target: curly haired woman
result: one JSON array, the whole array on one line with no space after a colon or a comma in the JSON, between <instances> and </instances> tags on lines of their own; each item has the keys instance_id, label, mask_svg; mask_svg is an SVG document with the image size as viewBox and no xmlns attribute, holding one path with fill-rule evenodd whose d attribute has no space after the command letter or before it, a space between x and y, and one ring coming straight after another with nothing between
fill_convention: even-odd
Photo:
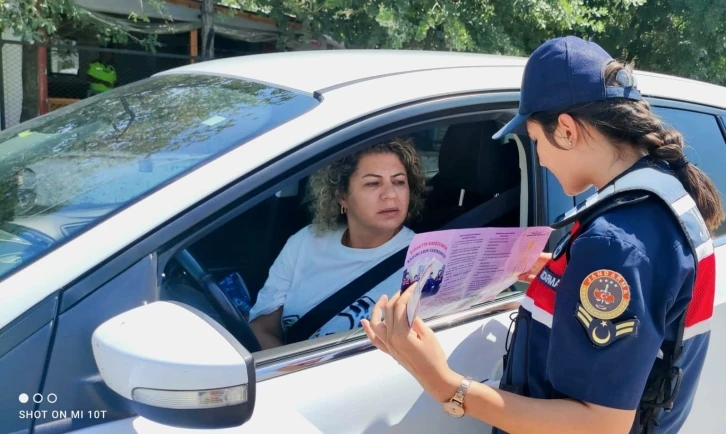
<instances>
[{"instance_id":1,"label":"curly haired woman","mask_svg":"<svg viewBox=\"0 0 726 434\"><path fill-rule=\"evenodd\" d=\"M314 222L289 238L270 270L268 279L260 291L255 305L250 313L250 324L264 350L285 344L285 331L304 315L320 303L383 260L409 245L415 233L403 224L419 214L422 208L425 179L420 158L410 142L397 139L377 145L341 159L324 168L312 176L309 182ZM402 272L397 271L325 323L311 338L332 334L360 327L360 319L368 318L375 301L385 294L391 295L400 287Z\"/></svg>"}]
</instances>

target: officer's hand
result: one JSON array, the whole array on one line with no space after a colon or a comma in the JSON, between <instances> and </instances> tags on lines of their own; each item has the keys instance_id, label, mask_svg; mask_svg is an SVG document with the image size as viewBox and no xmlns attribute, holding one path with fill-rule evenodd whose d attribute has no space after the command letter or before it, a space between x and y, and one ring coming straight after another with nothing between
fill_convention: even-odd
<instances>
[{"instance_id":1,"label":"officer's hand","mask_svg":"<svg viewBox=\"0 0 726 434\"><path fill-rule=\"evenodd\" d=\"M462 377L450 370L445 354L434 333L423 321L419 316L415 318L413 325L409 327L407 315L407 303L413 291L414 284L401 294L399 290L389 301L386 295L382 296L373 309L370 321L363 320L362 324L369 339L377 348L391 356L411 374L422 386L428 393L441 402L448 400L453 396ZM385 310L385 323L381 318Z\"/></svg>"},{"instance_id":2,"label":"officer's hand","mask_svg":"<svg viewBox=\"0 0 726 434\"><path fill-rule=\"evenodd\" d=\"M527 283L531 283L536 277L549 260L552 258L552 254L543 252L535 263L531 270L518 276L519 281Z\"/></svg>"}]
</instances>

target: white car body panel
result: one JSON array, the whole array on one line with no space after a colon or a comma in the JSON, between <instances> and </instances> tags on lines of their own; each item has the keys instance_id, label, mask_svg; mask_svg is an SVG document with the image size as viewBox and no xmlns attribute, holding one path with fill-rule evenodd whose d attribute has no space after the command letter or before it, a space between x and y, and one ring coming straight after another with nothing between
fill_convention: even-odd
<instances>
[{"instance_id":1,"label":"white car body panel","mask_svg":"<svg viewBox=\"0 0 726 434\"><path fill-rule=\"evenodd\" d=\"M714 315L711 321L711 331L710 344L693 406L690 414L680 432L686 434L724 433L723 407L723 392L726 387L726 378L723 367L726 359L726 314L726 304L720 303L715 306ZM717 249L718 259L720 263L717 274L721 291L723 294L724 284L724 276L726 272L724 261L726 257L726 248Z\"/></svg>"},{"instance_id":2,"label":"white car body panel","mask_svg":"<svg viewBox=\"0 0 726 434\"><path fill-rule=\"evenodd\" d=\"M723 417L719 417L723 411L723 392L726 388L726 376L723 369L726 358L726 308L726 236L722 236L717 242L715 250L716 258L716 296L713 316L710 323L712 332L708 351L692 410L681 432L686 433L721 433L724 429Z\"/></svg>"},{"instance_id":3,"label":"white car body panel","mask_svg":"<svg viewBox=\"0 0 726 434\"><path fill-rule=\"evenodd\" d=\"M714 304L717 306L726 303L726 235L721 237L715 249L716 259L716 291Z\"/></svg>"},{"instance_id":4,"label":"white car body panel","mask_svg":"<svg viewBox=\"0 0 726 434\"><path fill-rule=\"evenodd\" d=\"M159 74L188 73L215 74L242 77L304 91L310 93L345 84L354 89L359 83L349 84L358 81L378 80L385 76L433 69L448 70L456 68L514 66L520 68L515 80L518 88L527 58L465 53L441 52L406 50L324 50L318 51L265 54L197 63L166 71ZM702 82L638 70L638 86L646 95L697 103L726 109L726 88ZM468 83L472 89L493 84L488 77L480 76L473 82ZM431 82L418 89L421 96L427 95L429 86L436 88L442 83ZM505 88L500 82L494 88Z\"/></svg>"},{"instance_id":5,"label":"white car body panel","mask_svg":"<svg viewBox=\"0 0 726 434\"><path fill-rule=\"evenodd\" d=\"M491 78L482 83L480 90L498 89L504 84L510 87L518 87L517 68L472 68L447 71L438 70L391 76L372 82L363 82L354 88L344 87L326 94L325 99L318 107L293 120L256 138L184 176L101 223L0 282L0 328L49 295L174 216L257 167L300 144L349 121L385 108L425 98L471 91L484 73Z\"/></svg>"},{"instance_id":6,"label":"white car body panel","mask_svg":"<svg viewBox=\"0 0 726 434\"><path fill-rule=\"evenodd\" d=\"M263 55L194 64L164 73L205 73L244 77L313 93L327 88L320 106L199 168L103 222L0 283L0 329L40 301L186 209L278 155L333 128L389 107L440 96L491 90L516 91L520 85L525 59L462 54L391 51L360 52L344 50ZM275 432L294 429L296 433L453 432L487 432L483 424L470 418L451 419L433 399L423 394L419 385L386 354L372 351L258 382L256 407L251 420L242 427L213 432L228 433ZM509 319L506 313L439 331L437 335L454 370L482 379L497 380ZM723 426L716 414L726 379L720 369L726 359L726 337L717 331L726 329L726 245L717 247L717 292L712 341L702 378L693 412L682 432L717 433ZM638 85L644 95L726 108L726 88L652 73L638 73ZM166 427L138 417L91 427L78 433L157 433L208 432ZM372 375L382 376L372 388Z\"/></svg>"},{"instance_id":7,"label":"white car body panel","mask_svg":"<svg viewBox=\"0 0 726 434\"><path fill-rule=\"evenodd\" d=\"M292 431L298 434L323 434L320 430L298 413L294 411L286 411L284 406L271 406L267 405L255 409L255 416L245 426L222 429L192 429L180 428L163 425L141 417L123 419L74 431L75 434L186 434L190 433L201 434L242 434L255 432L264 433L279 433Z\"/></svg>"},{"instance_id":8,"label":"white car body panel","mask_svg":"<svg viewBox=\"0 0 726 434\"><path fill-rule=\"evenodd\" d=\"M158 75L181 73L199 73L243 77L266 83L272 83L312 94L317 91L347 83L378 77L426 70L494 66L524 66L526 59L514 57L483 55L479 54L399 50L323 50L319 51L305 51L245 56L238 58L220 59L213 62L200 62L160 73ZM420 88L422 96L429 92ZM293 69L296 73L290 74Z\"/></svg>"},{"instance_id":9,"label":"white car body panel","mask_svg":"<svg viewBox=\"0 0 726 434\"><path fill-rule=\"evenodd\" d=\"M325 93L323 102L316 108L257 138L181 178L93 228L11 276L0 283L0 304L4 307L0 315L0 329L59 288L66 285L113 254L185 209L267 161L296 146L342 124L380 110L413 101L446 95L492 90L514 90L519 88L523 67L472 67L431 70L385 76L374 80L366 80ZM667 98L675 90L676 96L687 97L692 101L712 105L718 100L722 106L726 100L726 88L680 79L677 88L657 74L648 73L638 77L639 85L644 94ZM232 58L200 63L209 71L218 69L212 65L227 65L230 74L234 71ZM303 52L289 54L305 59ZM172 71L186 71L192 65ZM260 72L270 72L268 66ZM306 53L312 56L324 53ZM349 65L341 69L348 72ZM370 61L371 57L361 56ZM682 86L686 91L678 91Z\"/></svg>"},{"instance_id":10,"label":"white car body panel","mask_svg":"<svg viewBox=\"0 0 726 434\"><path fill-rule=\"evenodd\" d=\"M299 425L303 432L344 434L405 433L487 433L488 426L471 417L453 418L445 413L441 405L425 393L419 384L389 356L376 350L257 383L256 407L250 422L238 428L215 431L220 433L239 434L277 432L277 428L293 429L297 434ZM509 313L495 316L441 331L437 335L452 368L496 387L501 370L501 358L509 324ZM165 427L162 431L157 424L138 417L76 431L80 434L132 433L141 434L190 432L185 429ZM205 429L192 432L206 433Z\"/></svg>"}]
</instances>

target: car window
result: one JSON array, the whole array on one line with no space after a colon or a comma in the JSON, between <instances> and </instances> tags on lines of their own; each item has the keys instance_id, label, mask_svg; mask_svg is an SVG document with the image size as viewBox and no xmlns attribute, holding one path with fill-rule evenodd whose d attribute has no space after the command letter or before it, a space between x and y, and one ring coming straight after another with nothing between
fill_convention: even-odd
<instances>
[{"instance_id":1,"label":"car window","mask_svg":"<svg viewBox=\"0 0 726 434\"><path fill-rule=\"evenodd\" d=\"M716 117L711 115L684 110L660 107L655 107L654 111L668 124L672 126L683 134L686 142L686 157L709 176L721 193L722 197L726 197L726 148L726 143ZM726 234L726 224L722 224L715 232L718 236Z\"/></svg>"},{"instance_id":2,"label":"car window","mask_svg":"<svg viewBox=\"0 0 726 434\"><path fill-rule=\"evenodd\" d=\"M341 214L340 204L333 200L326 207L314 206L316 197L332 187L313 183L309 175L301 179L287 182L275 193L258 201L255 205L195 242L187 250L206 266L231 300L251 322L280 308L280 299L286 307L280 316L280 322L287 330L310 309L329 297L321 286L330 286L334 292L372 267L364 264L340 262L349 252L339 245L346 232L330 229L334 240L326 246L312 234L314 217L331 207L337 219ZM464 227L491 226L500 227L519 226L521 173L519 166L519 149L513 142L493 141L490 136L502 125L494 121L458 122L424 128L385 140L400 139L410 141L420 158L425 186L423 208L420 216L405 222L407 238L398 240L388 253L372 259L371 265L377 263L408 245L413 234L437 229L505 192L514 189L513 200L506 202L494 221L470 220ZM394 292L402 285L403 269L378 278L368 291L324 325L315 338L333 334L344 339L358 333L360 319L368 316L381 294L376 293L384 283ZM183 261L171 260L165 272L163 296L181 301L201 304L196 308L209 313L213 308L204 305L204 298L189 292L189 288L199 288L184 269ZM309 273L316 261L308 260L317 253L335 248L339 249L320 266L327 271ZM311 285L316 289L303 297L296 294L326 273L330 275ZM501 297L522 291L526 284L516 284L502 292ZM340 270L352 264L357 271L351 269L341 275ZM299 277L307 272L308 278Z\"/></svg>"},{"instance_id":3,"label":"car window","mask_svg":"<svg viewBox=\"0 0 726 434\"><path fill-rule=\"evenodd\" d=\"M316 105L318 100L310 96L264 84L223 77L192 75L164 75L122 87L83 101L0 133L0 277L41 255L62 241L86 229L106 215L132 202L189 169L295 117Z\"/></svg>"}]
</instances>

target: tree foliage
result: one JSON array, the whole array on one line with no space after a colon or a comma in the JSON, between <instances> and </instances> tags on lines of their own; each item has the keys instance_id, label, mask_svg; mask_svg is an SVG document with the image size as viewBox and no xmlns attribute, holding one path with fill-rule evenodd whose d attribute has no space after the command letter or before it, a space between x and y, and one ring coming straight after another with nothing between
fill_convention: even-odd
<instances>
[{"instance_id":1,"label":"tree foliage","mask_svg":"<svg viewBox=\"0 0 726 434\"><path fill-rule=\"evenodd\" d=\"M597 41L616 57L634 61L638 68L726 84L726 2L721 0L384 0L216 0L219 4L267 15L277 21L280 30L278 46L285 49L300 39L289 24L294 20L308 29L307 38L319 38L326 35L350 48L377 48L445 50L517 55L527 55L546 39L566 34L573 34ZM11 29L25 41L59 38L72 29L91 27L101 43L135 41L152 50L159 44L153 35L141 37L118 28L93 21L71 0L6 0L1 3L0 30ZM143 3L162 10L163 0L139 0ZM149 20L144 16L129 15L130 20Z\"/></svg>"},{"instance_id":2,"label":"tree foliage","mask_svg":"<svg viewBox=\"0 0 726 434\"><path fill-rule=\"evenodd\" d=\"M635 62L637 68L726 84L726 2L721 0L428 0L218 0L224 4L254 12L265 13L276 19L281 30L280 37L286 44L291 36L288 23L291 16L310 30L310 37L317 38L327 35L351 48L380 48L445 50L517 55L527 55L546 39L567 34L573 34L596 41L616 57Z\"/></svg>"},{"instance_id":3,"label":"tree foliage","mask_svg":"<svg viewBox=\"0 0 726 434\"><path fill-rule=\"evenodd\" d=\"M62 42L64 38L71 36L84 40L89 35L103 46L112 43L126 43L133 40L152 52L158 45L157 35L138 36L112 24L93 20L90 14L75 4L73 0L0 0L0 33L9 30L26 43L44 43ZM36 60L36 46L25 43L22 48L22 72L23 100L20 120L24 121L39 115L37 74L38 68ZM152 6L161 11L162 0L145 0ZM149 21L148 16L130 14L128 19Z\"/></svg>"},{"instance_id":4,"label":"tree foliage","mask_svg":"<svg viewBox=\"0 0 726 434\"><path fill-rule=\"evenodd\" d=\"M92 20L89 15L72 0L5 0L0 3L0 32L10 30L24 42L51 42L64 38L69 34L82 30L90 29L101 44L135 42L152 51L158 44L156 35L135 35L116 26ZM145 2L156 8L161 8L162 0L145 0ZM144 15L129 14L129 19L148 21L148 17Z\"/></svg>"}]
</instances>

